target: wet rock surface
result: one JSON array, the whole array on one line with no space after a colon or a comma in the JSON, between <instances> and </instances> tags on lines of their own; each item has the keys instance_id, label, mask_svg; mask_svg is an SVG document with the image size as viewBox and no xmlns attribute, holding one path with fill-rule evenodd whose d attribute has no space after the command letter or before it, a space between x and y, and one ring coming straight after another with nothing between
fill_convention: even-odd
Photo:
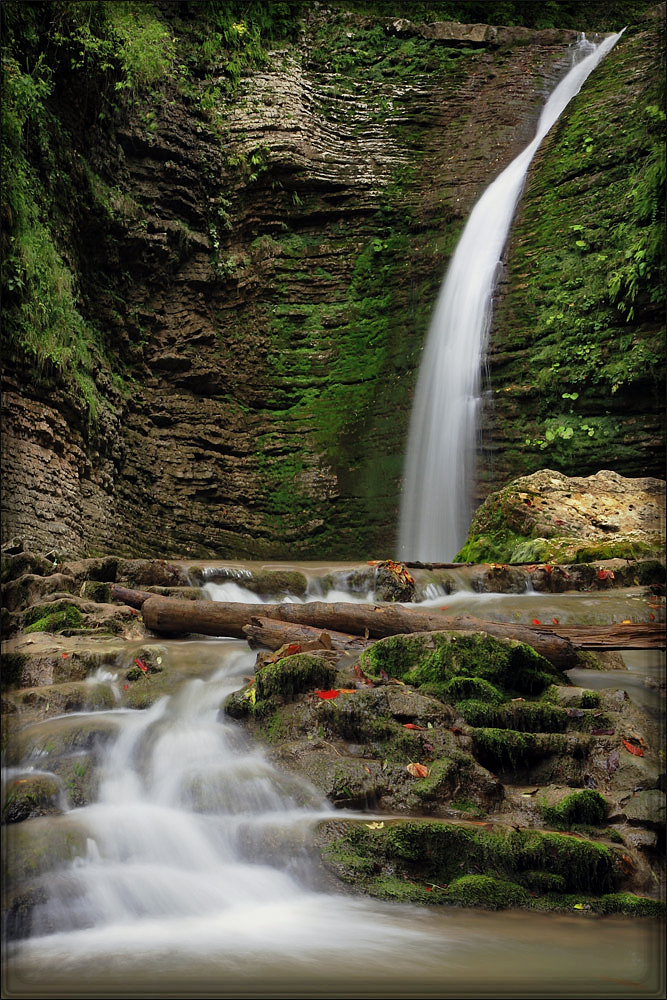
<instances>
[{"instance_id":1,"label":"wet rock surface","mask_svg":"<svg viewBox=\"0 0 667 1000\"><path fill-rule=\"evenodd\" d=\"M565 675L524 644L469 632L434 632L380 639L360 654L337 652L320 645L258 653L255 677L220 706L264 742L287 775L306 779L340 811L340 820L323 825L318 835L329 876L383 898L493 908L515 906L570 910L579 903L596 913L652 914L652 902L632 894L655 896L659 890L664 829L664 769L658 722L645 716L622 690L624 672L617 669L618 687L597 691L569 684ZM69 851L78 852L77 832L58 834L47 850L41 823L67 821L63 811L95 801L101 756L118 731L114 708L145 709L204 671L201 661L172 654L173 643L154 640L131 609L55 591L11 612L14 632L4 646L3 736L11 776L5 785L3 820L12 831L12 850L33 880ZM68 563L55 574L34 555L14 565L20 581L26 567L40 566L43 581L66 575L80 595L104 597L94 589L119 580L178 595L192 582L229 579L223 566L216 572L158 560L91 559ZM296 598L315 583L298 571L243 570L260 593L280 585ZM318 589L383 585L376 565L316 577ZM450 583L460 587L462 571L469 585L489 574L490 586L516 586L509 567L457 568ZM23 926L41 891L35 881L7 900L8 923ZM203 811L215 808L215 789L192 787L193 799ZM452 571L414 570L414 590ZM366 810L368 822L345 820L345 814ZM585 875L569 876L569 867L576 864ZM619 663L594 664L608 671ZM76 611L76 621L61 618ZM390 572L400 586L402 574Z\"/></svg>"},{"instance_id":2,"label":"wet rock surface","mask_svg":"<svg viewBox=\"0 0 667 1000\"><path fill-rule=\"evenodd\" d=\"M86 141L77 152L97 180L81 179L76 193L82 221L67 249L89 323L108 332L129 383L120 392L107 369L94 374L102 404L92 431L78 388L58 373L37 377L30 357L12 357L5 371L5 530L39 548L56 546L65 560L113 547L129 556L159 553L267 558L391 553L411 386L438 286L467 213L493 176L509 163L531 137L544 94L567 67L573 31L536 31L480 25L396 23L308 6L301 40L269 53L268 61L245 76L237 94L208 108L171 86L168 100L137 101L112 134L95 134L78 122ZM55 98L53 113L60 116L63 134L76 148L78 102ZM204 68L203 89L217 87L220 68ZM118 207L111 212L98 192L117 190ZM183 42L177 16L173 36Z\"/></svg>"},{"instance_id":3,"label":"wet rock surface","mask_svg":"<svg viewBox=\"0 0 667 1000\"><path fill-rule=\"evenodd\" d=\"M319 831L327 866L343 880L383 898L497 907L517 906L571 910L575 904L598 913L658 913L660 904L627 893L657 893L661 875L656 846L665 829L654 838L664 811L664 766L658 726L646 719L626 697L553 683L554 668L537 656L512 661L512 644L483 637L467 644L461 635L437 633L378 640L355 664L341 663L331 688L294 693L288 681L268 699L256 695L265 666L259 666L256 680L229 699L226 708L268 743L281 766L312 781L339 810L371 810L368 823L333 823ZM464 852L472 847L484 860L472 861ZM288 678L289 655L277 662ZM431 825L415 817L438 819L442 825ZM436 862L436 845L442 838L442 857ZM635 835L640 823L649 836ZM452 655L451 643L463 643Z\"/></svg>"},{"instance_id":4,"label":"wet rock surface","mask_svg":"<svg viewBox=\"0 0 667 1000\"><path fill-rule=\"evenodd\" d=\"M664 559L665 482L657 479L627 479L612 471L602 471L588 477L568 477L559 472L546 469L514 481L501 491L490 495L475 514L467 541L459 558L497 557L498 561L529 562L584 563L617 557L633 559L642 558L647 562ZM612 580L613 570L602 578Z\"/></svg>"}]
</instances>

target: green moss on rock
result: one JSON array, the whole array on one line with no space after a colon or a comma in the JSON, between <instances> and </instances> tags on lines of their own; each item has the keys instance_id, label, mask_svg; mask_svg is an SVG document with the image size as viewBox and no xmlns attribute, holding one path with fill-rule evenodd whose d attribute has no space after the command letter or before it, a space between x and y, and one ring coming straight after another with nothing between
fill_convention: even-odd
<instances>
[{"instance_id":1,"label":"green moss on rock","mask_svg":"<svg viewBox=\"0 0 667 1000\"><path fill-rule=\"evenodd\" d=\"M52 605L47 604L29 609L25 617L30 623L25 629L25 633L46 632L56 633L81 628L84 623L84 617L79 608L71 604L54 610Z\"/></svg>"},{"instance_id":2,"label":"green moss on rock","mask_svg":"<svg viewBox=\"0 0 667 1000\"><path fill-rule=\"evenodd\" d=\"M503 692L487 681L481 678L459 675L454 677L440 688L441 698L446 701L455 704L463 700L473 699L478 702L493 705L501 704L504 700Z\"/></svg>"},{"instance_id":3,"label":"green moss on rock","mask_svg":"<svg viewBox=\"0 0 667 1000\"><path fill-rule=\"evenodd\" d=\"M392 636L378 641L361 655L361 665L368 675L379 678L382 671L415 685L424 686L427 692L445 700L450 697L449 681L456 677L473 677L481 679L497 689L525 694L539 693L553 682L566 682L561 673L548 661L527 645L513 640L497 639L484 633L440 632Z\"/></svg>"},{"instance_id":4,"label":"green moss on rock","mask_svg":"<svg viewBox=\"0 0 667 1000\"><path fill-rule=\"evenodd\" d=\"M484 875L467 875L455 880L450 884L447 890L447 901L460 906L477 907L494 910L503 909L511 907L525 907L531 904L531 896L522 886L506 880Z\"/></svg>"},{"instance_id":5,"label":"green moss on rock","mask_svg":"<svg viewBox=\"0 0 667 1000\"><path fill-rule=\"evenodd\" d=\"M591 893L597 896L613 892L620 877L614 852L610 848L586 839L536 831L491 831L448 823L410 820L391 824L380 830L351 825L343 836L337 835L325 849L324 856L339 876L371 894L377 894L377 879L389 876L414 883L421 891L436 887L444 891L438 896L429 892L422 902L455 902L459 905L491 907L541 905L529 895L529 891L547 892L554 899L557 893Z\"/></svg>"},{"instance_id":6,"label":"green moss on rock","mask_svg":"<svg viewBox=\"0 0 667 1000\"><path fill-rule=\"evenodd\" d=\"M274 663L267 664L257 673L256 681L257 701L277 697L290 701L297 695L315 688L329 689L334 683L336 678L336 668L324 658L306 653L301 653L281 659Z\"/></svg>"},{"instance_id":7,"label":"green moss on rock","mask_svg":"<svg viewBox=\"0 0 667 1000\"><path fill-rule=\"evenodd\" d=\"M606 820L609 808L606 800L600 793L587 789L569 794L557 804L552 806L542 806L541 811L545 823L550 826L568 828L576 824L584 824L592 826L602 825Z\"/></svg>"},{"instance_id":8,"label":"green moss on rock","mask_svg":"<svg viewBox=\"0 0 667 1000\"><path fill-rule=\"evenodd\" d=\"M2 823L15 823L39 816L62 813L60 783L52 776L40 775L19 778L11 782L5 793L2 810Z\"/></svg>"},{"instance_id":9,"label":"green moss on rock","mask_svg":"<svg viewBox=\"0 0 667 1000\"><path fill-rule=\"evenodd\" d=\"M570 721L567 711L557 706L542 702L524 702L493 705L477 700L465 700L457 704L457 708L467 723L477 727L488 727L500 729L509 729L521 732L565 732Z\"/></svg>"}]
</instances>

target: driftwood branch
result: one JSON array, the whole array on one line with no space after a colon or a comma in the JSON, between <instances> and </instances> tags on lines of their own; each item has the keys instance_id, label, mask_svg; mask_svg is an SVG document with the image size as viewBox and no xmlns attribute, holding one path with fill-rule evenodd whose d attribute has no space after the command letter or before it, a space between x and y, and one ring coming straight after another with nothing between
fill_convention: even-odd
<instances>
[{"instance_id":1,"label":"driftwood branch","mask_svg":"<svg viewBox=\"0 0 667 1000\"><path fill-rule=\"evenodd\" d=\"M264 617L253 617L248 625L244 626L243 631L251 646L263 646L270 649L278 649L282 646L291 643L304 644L314 642L322 636L324 630L308 626L295 624ZM327 629L324 634L329 638L331 649L354 652L361 652L374 641L357 636Z\"/></svg>"}]
</instances>

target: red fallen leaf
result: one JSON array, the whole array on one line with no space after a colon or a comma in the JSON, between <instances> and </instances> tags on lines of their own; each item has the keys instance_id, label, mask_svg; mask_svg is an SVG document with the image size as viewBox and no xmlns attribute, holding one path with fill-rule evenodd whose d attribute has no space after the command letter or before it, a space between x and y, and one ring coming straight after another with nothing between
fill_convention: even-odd
<instances>
[{"instance_id":1,"label":"red fallen leaf","mask_svg":"<svg viewBox=\"0 0 667 1000\"><path fill-rule=\"evenodd\" d=\"M340 690L336 689L332 689L330 690L316 690L315 693L320 699L325 700L334 699L340 696Z\"/></svg>"},{"instance_id":2,"label":"red fallen leaf","mask_svg":"<svg viewBox=\"0 0 667 1000\"><path fill-rule=\"evenodd\" d=\"M654 621L656 620L656 616L654 614L650 613L649 615L649 619L652 621Z\"/></svg>"},{"instance_id":3,"label":"red fallen leaf","mask_svg":"<svg viewBox=\"0 0 667 1000\"><path fill-rule=\"evenodd\" d=\"M600 569L597 573L597 579L600 580L615 579L615 575L613 571L605 569Z\"/></svg>"},{"instance_id":4,"label":"red fallen leaf","mask_svg":"<svg viewBox=\"0 0 667 1000\"><path fill-rule=\"evenodd\" d=\"M615 735L615 729L592 729L591 734L596 736L603 735Z\"/></svg>"},{"instance_id":5,"label":"red fallen leaf","mask_svg":"<svg viewBox=\"0 0 667 1000\"><path fill-rule=\"evenodd\" d=\"M631 754L642 757L644 756L644 751L641 746L635 745L629 741L624 739L622 742L626 748Z\"/></svg>"},{"instance_id":6,"label":"red fallen leaf","mask_svg":"<svg viewBox=\"0 0 667 1000\"><path fill-rule=\"evenodd\" d=\"M555 519L555 523L559 525L563 525L565 523L564 520L560 519Z\"/></svg>"},{"instance_id":7,"label":"red fallen leaf","mask_svg":"<svg viewBox=\"0 0 667 1000\"><path fill-rule=\"evenodd\" d=\"M430 773L430 769L424 765L419 763L409 763L406 768L409 773L416 777L423 778L428 777Z\"/></svg>"},{"instance_id":8,"label":"red fallen leaf","mask_svg":"<svg viewBox=\"0 0 667 1000\"><path fill-rule=\"evenodd\" d=\"M302 646L297 643L293 643L289 645L285 651L284 655L289 656L294 655L302 651Z\"/></svg>"},{"instance_id":9,"label":"red fallen leaf","mask_svg":"<svg viewBox=\"0 0 667 1000\"><path fill-rule=\"evenodd\" d=\"M547 573L551 574L553 571L553 566L550 564L545 564L544 568Z\"/></svg>"},{"instance_id":10,"label":"red fallen leaf","mask_svg":"<svg viewBox=\"0 0 667 1000\"><path fill-rule=\"evenodd\" d=\"M62 656L62 658L69 658L69 655L71 655L67 653L63 653Z\"/></svg>"},{"instance_id":11,"label":"red fallen leaf","mask_svg":"<svg viewBox=\"0 0 667 1000\"><path fill-rule=\"evenodd\" d=\"M554 617L553 619L552 617L552 622L555 624L559 624L559 618Z\"/></svg>"},{"instance_id":12,"label":"red fallen leaf","mask_svg":"<svg viewBox=\"0 0 667 1000\"><path fill-rule=\"evenodd\" d=\"M426 728L419 725L414 724L410 723L406 723L408 724L403 724L403 728L405 728L411 730L423 730Z\"/></svg>"},{"instance_id":13,"label":"red fallen leaf","mask_svg":"<svg viewBox=\"0 0 667 1000\"><path fill-rule=\"evenodd\" d=\"M449 608L449 606L443 606L438 609L440 610L448 610Z\"/></svg>"},{"instance_id":14,"label":"red fallen leaf","mask_svg":"<svg viewBox=\"0 0 667 1000\"><path fill-rule=\"evenodd\" d=\"M532 624L537 625L538 625L542 624L540 620L535 618L535 619L532 620Z\"/></svg>"},{"instance_id":15,"label":"red fallen leaf","mask_svg":"<svg viewBox=\"0 0 667 1000\"><path fill-rule=\"evenodd\" d=\"M524 504L528 506L532 506L533 504L531 500L526 498L525 500L524 498Z\"/></svg>"},{"instance_id":16,"label":"red fallen leaf","mask_svg":"<svg viewBox=\"0 0 667 1000\"><path fill-rule=\"evenodd\" d=\"M424 891L431 892L433 891L433 887L429 886L426 886Z\"/></svg>"},{"instance_id":17,"label":"red fallen leaf","mask_svg":"<svg viewBox=\"0 0 667 1000\"><path fill-rule=\"evenodd\" d=\"M123 690L129 690L129 686L130 685L127 684L123 685Z\"/></svg>"},{"instance_id":18,"label":"red fallen leaf","mask_svg":"<svg viewBox=\"0 0 667 1000\"><path fill-rule=\"evenodd\" d=\"M141 658L136 658L135 661L136 666L144 673L147 674L149 670L148 666L145 661Z\"/></svg>"}]
</instances>

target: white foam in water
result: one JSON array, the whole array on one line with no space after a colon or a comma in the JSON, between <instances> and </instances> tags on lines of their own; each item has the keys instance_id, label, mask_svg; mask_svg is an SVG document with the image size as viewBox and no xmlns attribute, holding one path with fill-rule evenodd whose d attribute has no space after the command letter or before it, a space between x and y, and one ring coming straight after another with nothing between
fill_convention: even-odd
<instances>
[{"instance_id":1,"label":"white foam in water","mask_svg":"<svg viewBox=\"0 0 667 1000\"><path fill-rule=\"evenodd\" d=\"M118 713L120 732L103 757L98 803L69 812L87 834L86 854L50 878L48 901L34 910L35 936L18 944L20 958L44 967L56 962L58 969L96 967L122 953L124 962L138 956L210 956L235 963L253 954L304 963L325 949L328 955L361 949L389 960L396 938L425 947L428 939L418 928L396 927L393 917L372 904L305 888L314 871L307 856L293 855L275 865L253 856L252 844L262 844L262 830L301 830L335 812L314 789L300 779L278 773L260 748L251 744L240 726L218 709L253 666L255 655L221 648L222 668L209 681L194 680L142 712Z\"/></svg>"}]
</instances>

